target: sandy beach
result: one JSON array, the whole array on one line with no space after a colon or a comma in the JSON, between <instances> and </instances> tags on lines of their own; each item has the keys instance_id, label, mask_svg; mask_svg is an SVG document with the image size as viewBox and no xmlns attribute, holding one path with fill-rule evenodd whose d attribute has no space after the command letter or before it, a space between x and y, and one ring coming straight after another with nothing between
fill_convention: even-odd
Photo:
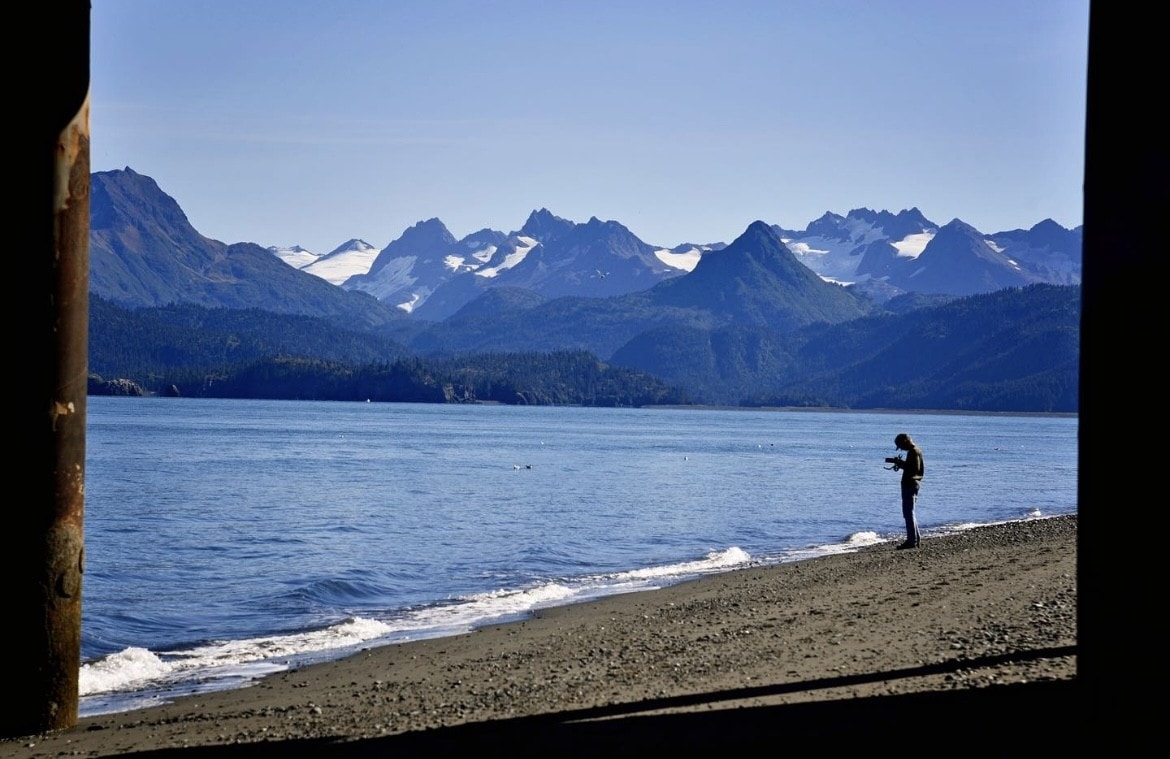
<instances>
[{"instance_id":1,"label":"sandy beach","mask_svg":"<svg viewBox=\"0 0 1170 759\"><path fill-rule=\"evenodd\" d=\"M0 757L270 755L380 756L433 754L599 756L821 747L848 750L897 749L941 737L950 750L988 749L1005 756L1027 749L1076 747L1087 714L1077 669L1077 519L1076 515L979 528L925 541L919 550L896 551L892 542L853 553L711 576L671 587L542 611L534 618L446 638L410 642L366 650L349 658L273 675L248 688L180 698L164 706L83 719L70 730L0 742Z\"/></svg>"}]
</instances>

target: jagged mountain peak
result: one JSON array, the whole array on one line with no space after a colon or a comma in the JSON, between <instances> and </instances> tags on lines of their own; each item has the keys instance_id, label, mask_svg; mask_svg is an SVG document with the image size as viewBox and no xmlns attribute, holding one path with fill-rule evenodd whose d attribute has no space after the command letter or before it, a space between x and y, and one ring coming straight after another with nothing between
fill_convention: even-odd
<instances>
[{"instance_id":1,"label":"jagged mountain peak","mask_svg":"<svg viewBox=\"0 0 1170 759\"><path fill-rule=\"evenodd\" d=\"M382 253L392 255L410 255L420 252L427 252L434 251L454 245L457 241L442 221L437 218L433 217L426 220L418 222L404 231L401 236L394 240L383 249Z\"/></svg>"},{"instance_id":2,"label":"jagged mountain peak","mask_svg":"<svg viewBox=\"0 0 1170 759\"><path fill-rule=\"evenodd\" d=\"M919 233L927 229L933 229L938 227L924 217L920 211L916 208L904 209L896 214L886 211L875 211L868 209L856 209L849 212L846 219L863 221L874 228L880 230L891 239L901 239L910 234Z\"/></svg>"},{"instance_id":3,"label":"jagged mountain peak","mask_svg":"<svg viewBox=\"0 0 1170 759\"><path fill-rule=\"evenodd\" d=\"M819 218L808 224L805 230L805 235L815 235L832 238L838 235L840 228L845 221L845 217L835 213L827 211Z\"/></svg>"},{"instance_id":4,"label":"jagged mountain peak","mask_svg":"<svg viewBox=\"0 0 1170 759\"><path fill-rule=\"evenodd\" d=\"M552 214L546 207L532 211L525 223L517 234L535 239L546 243L554 240L572 230L575 224L571 221Z\"/></svg>"},{"instance_id":5,"label":"jagged mountain peak","mask_svg":"<svg viewBox=\"0 0 1170 759\"><path fill-rule=\"evenodd\" d=\"M552 213L549 209L543 207L537 210L533 210L528 217L528 221L554 221L563 222L567 220Z\"/></svg>"},{"instance_id":6,"label":"jagged mountain peak","mask_svg":"<svg viewBox=\"0 0 1170 759\"><path fill-rule=\"evenodd\" d=\"M876 222L879 215L877 211L864 207L859 207L848 211L845 217L848 218L860 219L872 222Z\"/></svg>"},{"instance_id":7,"label":"jagged mountain peak","mask_svg":"<svg viewBox=\"0 0 1170 759\"><path fill-rule=\"evenodd\" d=\"M912 207L909 209L905 209L896 216L903 217L913 218L928 224L931 224L917 207Z\"/></svg>"},{"instance_id":8,"label":"jagged mountain peak","mask_svg":"<svg viewBox=\"0 0 1170 759\"><path fill-rule=\"evenodd\" d=\"M886 211L877 211L863 207L851 209L845 217L829 211L809 225L803 233L793 233L793 237L814 237L859 245L871 243L880 236L895 240L901 240L910 235L934 230L938 226L929 220L916 208L904 209L896 214Z\"/></svg>"},{"instance_id":9,"label":"jagged mountain peak","mask_svg":"<svg viewBox=\"0 0 1170 759\"><path fill-rule=\"evenodd\" d=\"M602 220L595 216L591 216L585 224L576 225L574 232L580 236L595 237L615 237L640 239L624 225L614 220Z\"/></svg>"},{"instance_id":10,"label":"jagged mountain peak","mask_svg":"<svg viewBox=\"0 0 1170 759\"><path fill-rule=\"evenodd\" d=\"M399 239L403 239L409 237L419 237L424 235L448 238L453 242L456 241L454 237L440 219L435 216L430 219L419 221L407 229Z\"/></svg>"},{"instance_id":11,"label":"jagged mountain peak","mask_svg":"<svg viewBox=\"0 0 1170 759\"><path fill-rule=\"evenodd\" d=\"M381 280L380 273L394 261L418 258L429 260L440 258L453 246L457 244L457 240L436 216L416 223L403 232L401 236L390 243L377 255L366 275L347 280L346 285L355 289L373 288L372 293L381 298L387 296L382 290L384 285L371 285Z\"/></svg>"}]
</instances>

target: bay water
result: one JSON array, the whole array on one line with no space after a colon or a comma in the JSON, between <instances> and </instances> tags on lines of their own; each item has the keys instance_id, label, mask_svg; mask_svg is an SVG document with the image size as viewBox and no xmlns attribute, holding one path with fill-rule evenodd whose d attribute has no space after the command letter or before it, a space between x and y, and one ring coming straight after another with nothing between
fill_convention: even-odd
<instances>
[{"instance_id":1,"label":"bay water","mask_svg":"<svg viewBox=\"0 0 1170 759\"><path fill-rule=\"evenodd\" d=\"M88 399L81 683L81 715L125 710L204 690L245 686L261 675L378 645L465 632L478 626L520 618L538 608L659 587L713 572L798 560L904 538L897 474L885 464L896 434L907 431L923 449L927 469L917 510L924 537L986 524L1077 512L1077 416L746 409L643 409L93 397Z\"/></svg>"}]
</instances>

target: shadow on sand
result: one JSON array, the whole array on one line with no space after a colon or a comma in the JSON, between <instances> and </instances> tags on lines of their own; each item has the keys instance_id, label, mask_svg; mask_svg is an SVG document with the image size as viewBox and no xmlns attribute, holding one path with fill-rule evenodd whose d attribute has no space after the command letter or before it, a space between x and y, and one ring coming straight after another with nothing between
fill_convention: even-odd
<instances>
[{"instance_id":1,"label":"shadow on sand","mask_svg":"<svg viewBox=\"0 0 1170 759\"><path fill-rule=\"evenodd\" d=\"M802 747L819 752L889 750L967 752L978 750L1005 756L1038 750L1083 748L1086 712L1081 684L1076 680L1047 681L769 706L737 706L729 702L926 675L1021 660L1017 654L872 674L714 692L533 716L473 723L350 742L319 739L153 751L128 754L137 757L282 757L308 755L349 758L465 755L470 756L643 757L667 754L716 756L727 751L762 750L783 752ZM1028 652L1025 658L1075 655L1075 647ZM648 714L682 707L701 709L684 713Z\"/></svg>"}]
</instances>

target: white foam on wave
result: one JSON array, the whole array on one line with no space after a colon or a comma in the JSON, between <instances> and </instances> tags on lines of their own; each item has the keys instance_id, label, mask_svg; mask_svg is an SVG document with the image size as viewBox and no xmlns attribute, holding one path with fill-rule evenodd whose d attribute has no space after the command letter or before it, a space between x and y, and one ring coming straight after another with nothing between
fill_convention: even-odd
<instances>
[{"instance_id":1,"label":"white foam on wave","mask_svg":"<svg viewBox=\"0 0 1170 759\"><path fill-rule=\"evenodd\" d=\"M521 589L501 589L455 597L447 602L408 610L383 621L355 618L323 629L295 634L214 643L185 650L157 653L133 647L82 666L80 682L81 716L121 711L161 703L174 696L245 686L266 675L300 664L340 657L364 643L379 645L460 634L488 624L518 619L543 607L563 605L594 598L649 589L698 575L726 571L752 562L749 554L737 547L711 552L699 560L573 579L565 582L552 581Z\"/></svg>"},{"instance_id":2,"label":"white foam on wave","mask_svg":"<svg viewBox=\"0 0 1170 759\"><path fill-rule=\"evenodd\" d=\"M872 545L883 542L883 538L873 531L863 531L854 533L848 536L843 544L843 549L857 548Z\"/></svg>"},{"instance_id":3,"label":"white foam on wave","mask_svg":"<svg viewBox=\"0 0 1170 759\"><path fill-rule=\"evenodd\" d=\"M1025 522L1034 520L1051 518L1051 516L1046 516L1037 508L1032 508L1025 513L1022 517L1009 519L981 522L966 522L953 524L944 526L937 531L942 534L966 531L981 527L1009 524L1015 522Z\"/></svg>"},{"instance_id":4,"label":"white foam on wave","mask_svg":"<svg viewBox=\"0 0 1170 759\"><path fill-rule=\"evenodd\" d=\"M337 624L317 630L293 634L219 643L195 648L176 654L185 660L199 664L204 662L229 663L245 663L260 660L266 660L346 647L381 637L390 631L389 626L379 621L361 618L351 618Z\"/></svg>"},{"instance_id":5,"label":"white foam on wave","mask_svg":"<svg viewBox=\"0 0 1170 759\"><path fill-rule=\"evenodd\" d=\"M701 559L537 584L527 588L500 589L450 598L447 602L407 610L381 620L352 618L325 628L293 634L211 643L185 650L155 653L142 648L130 648L83 665L80 674L80 694L96 707L82 710L91 713L101 706L102 694L124 694L128 698L146 693L170 695L246 685L260 677L311 660L338 657L366 642L376 645L469 632L479 626L519 618L538 609L611 595L647 590L706 574L719 573L762 563L783 562L853 551L884 540L874 531L852 533L839 543L790 551L778 557L755 558L738 546L710 551Z\"/></svg>"},{"instance_id":6,"label":"white foam on wave","mask_svg":"<svg viewBox=\"0 0 1170 759\"><path fill-rule=\"evenodd\" d=\"M781 554L765 558L763 563L786 563L811 559L824 556L854 552L866 547L886 542L890 539L874 531L859 531L848 535L845 539L839 542L788 550Z\"/></svg>"},{"instance_id":7,"label":"white foam on wave","mask_svg":"<svg viewBox=\"0 0 1170 759\"><path fill-rule=\"evenodd\" d=\"M414 633L434 637L468 631L485 624L519 618L541 608L568 604L604 596L650 589L663 583L707 573L725 571L751 562L751 556L737 546L713 552L698 560L613 573L588 576L560 582L549 582L522 589L500 589L458 597L446 604L414 610L390 623L394 631L393 640L400 641L410 639L405 633Z\"/></svg>"},{"instance_id":8,"label":"white foam on wave","mask_svg":"<svg viewBox=\"0 0 1170 759\"><path fill-rule=\"evenodd\" d=\"M381 619L351 618L321 629L292 634L213 643L180 651L152 652L144 648L130 648L82 665L79 683L81 716L121 711L162 702L174 696L250 685L260 677L308 662L340 658L364 644L379 645L460 634L488 624L518 619L542 607L557 606L611 595L648 590L699 576L764 564L792 562L827 555L852 552L891 539L869 530L850 534L837 543L790 550L776 556L754 557L737 546L711 552L696 560L541 583L528 588L500 589L450 598L447 602L401 611ZM989 523L965 523L936 528L935 534L959 532ZM1042 518L1036 508L1024 520Z\"/></svg>"},{"instance_id":9,"label":"white foam on wave","mask_svg":"<svg viewBox=\"0 0 1170 759\"><path fill-rule=\"evenodd\" d=\"M318 630L237 641L217 642L185 650L156 653L142 648L131 648L82 665L79 682L83 715L129 709L180 694L241 687L265 675L305 662L339 657L365 643L377 645L465 633L487 624L520 618L540 608L561 605L611 595L652 589L706 574L718 573L755 565L798 561L832 554L852 552L890 539L870 530L852 533L840 542L787 551L777 556L756 558L738 546L708 552L702 559L542 583L527 588L500 589L450 598L447 602L406 610L380 620L353 618ZM966 524L948 526L938 532L962 531L980 525ZM1038 510L1026 517L1037 518Z\"/></svg>"},{"instance_id":10,"label":"white foam on wave","mask_svg":"<svg viewBox=\"0 0 1170 759\"><path fill-rule=\"evenodd\" d=\"M82 665L79 674L79 695L85 696L97 693L120 690L163 677L170 673L172 668L155 654L144 648L132 647Z\"/></svg>"},{"instance_id":11,"label":"white foam on wave","mask_svg":"<svg viewBox=\"0 0 1170 759\"><path fill-rule=\"evenodd\" d=\"M501 589L455 597L444 603L413 609L385 621L355 618L328 627L301 633L213 643L182 650L155 653L143 648L130 648L83 665L80 674L80 696L89 697L113 693L164 691L171 693L239 686L258 677L288 668L293 662L341 655L360 644L370 642L385 643L462 633L490 623L518 618L537 609L607 595L642 590L687 577L722 571L749 564L752 556L737 546L707 553L702 559L576 579L570 582L549 582L522 589Z\"/></svg>"},{"instance_id":12,"label":"white foam on wave","mask_svg":"<svg viewBox=\"0 0 1170 759\"><path fill-rule=\"evenodd\" d=\"M578 592L568 586L557 582L551 582L524 589L501 589L457 597L447 604L417 609L391 623L396 639L406 639L400 633L421 632L430 637L466 631L490 622L520 616L542 606L554 605L571 601Z\"/></svg>"},{"instance_id":13,"label":"white foam on wave","mask_svg":"<svg viewBox=\"0 0 1170 759\"><path fill-rule=\"evenodd\" d=\"M748 564L751 560L751 556L741 548L734 546L723 550L709 552L703 559L667 565L643 568L614 574L613 578L618 582L634 580L667 579L728 570L735 567Z\"/></svg>"},{"instance_id":14,"label":"white foam on wave","mask_svg":"<svg viewBox=\"0 0 1170 759\"><path fill-rule=\"evenodd\" d=\"M202 680L243 681L287 668L289 662L281 660L309 654L348 648L386 635L392 629L381 621L353 618L322 629L293 634L213 643L185 650L154 653L141 647L132 647L82 665L79 675L79 695L83 697L103 693L142 689L151 686L178 682L195 674Z\"/></svg>"}]
</instances>

